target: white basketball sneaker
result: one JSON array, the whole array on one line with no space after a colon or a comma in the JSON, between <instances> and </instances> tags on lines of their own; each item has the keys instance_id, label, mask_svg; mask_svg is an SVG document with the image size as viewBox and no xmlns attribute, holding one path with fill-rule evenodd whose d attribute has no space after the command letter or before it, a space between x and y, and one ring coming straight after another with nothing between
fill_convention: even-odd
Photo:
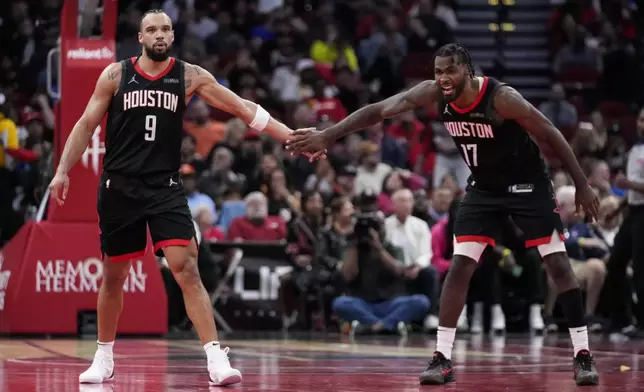
<instances>
[{"instance_id":1,"label":"white basketball sneaker","mask_svg":"<svg viewBox=\"0 0 644 392\"><path fill-rule=\"evenodd\" d=\"M209 384L213 386L222 386L236 384L241 382L242 376L240 371L231 367L228 356L229 348L227 347L223 349L211 350L213 351L209 356L208 360Z\"/></svg>"},{"instance_id":2,"label":"white basketball sneaker","mask_svg":"<svg viewBox=\"0 0 644 392\"><path fill-rule=\"evenodd\" d=\"M79 376L79 383L98 384L111 381L114 379L114 358L99 350L95 354L92 364L88 369Z\"/></svg>"}]
</instances>

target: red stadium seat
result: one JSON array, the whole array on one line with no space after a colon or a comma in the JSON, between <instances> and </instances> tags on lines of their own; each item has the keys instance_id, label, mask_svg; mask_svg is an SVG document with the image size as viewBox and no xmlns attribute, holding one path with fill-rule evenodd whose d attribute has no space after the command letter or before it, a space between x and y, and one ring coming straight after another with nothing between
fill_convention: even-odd
<instances>
[{"instance_id":1,"label":"red stadium seat","mask_svg":"<svg viewBox=\"0 0 644 392\"><path fill-rule=\"evenodd\" d=\"M418 79L428 79L433 77L433 71L431 65L432 53L409 53L402 62L401 71L405 79L409 80Z\"/></svg>"},{"instance_id":2,"label":"red stadium seat","mask_svg":"<svg viewBox=\"0 0 644 392\"><path fill-rule=\"evenodd\" d=\"M599 79L601 75L597 70L586 68L572 68L563 71L559 73L556 77L557 81L564 84L568 86L583 87L589 87L596 86Z\"/></svg>"},{"instance_id":3,"label":"red stadium seat","mask_svg":"<svg viewBox=\"0 0 644 392\"><path fill-rule=\"evenodd\" d=\"M628 107L625 103L617 101L606 101L599 104L599 109L602 115L607 119L617 119L626 116L628 116L630 112Z\"/></svg>"}]
</instances>

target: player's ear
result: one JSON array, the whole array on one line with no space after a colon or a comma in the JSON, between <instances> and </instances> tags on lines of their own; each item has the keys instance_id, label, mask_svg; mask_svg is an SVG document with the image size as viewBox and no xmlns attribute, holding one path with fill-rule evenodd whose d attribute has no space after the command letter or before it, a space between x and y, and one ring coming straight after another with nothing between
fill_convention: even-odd
<instances>
[{"instance_id":1,"label":"player's ear","mask_svg":"<svg viewBox=\"0 0 644 392\"><path fill-rule=\"evenodd\" d=\"M170 39L170 43L173 43L175 38L174 31L175 30L172 30Z\"/></svg>"},{"instance_id":2,"label":"player's ear","mask_svg":"<svg viewBox=\"0 0 644 392\"><path fill-rule=\"evenodd\" d=\"M143 34L140 32L138 32L138 41L141 45L143 42L142 42L143 40Z\"/></svg>"}]
</instances>

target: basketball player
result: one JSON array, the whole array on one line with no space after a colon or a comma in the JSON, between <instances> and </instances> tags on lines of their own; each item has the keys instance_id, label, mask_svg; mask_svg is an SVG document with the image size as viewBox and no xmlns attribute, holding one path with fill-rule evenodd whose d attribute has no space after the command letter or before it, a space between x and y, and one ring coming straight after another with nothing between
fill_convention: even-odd
<instances>
[{"instance_id":1,"label":"basketball player","mask_svg":"<svg viewBox=\"0 0 644 392\"><path fill-rule=\"evenodd\" d=\"M437 349L428 367L420 376L420 384L443 384L455 380L451 357L457 322L465 302L470 278L486 246L495 246L494 238L504 220L509 214L526 235L526 246L538 248L548 272L558 288L560 302L566 316L573 344L574 379L578 385L596 385L599 380L589 348L581 293L561 239L563 231L552 186L539 150L530 135L549 144L566 165L576 184L576 205L583 208L590 217L597 217L598 202L568 144L559 131L514 89L492 78L475 76L469 53L460 44L450 44L438 49L434 63L436 80L425 81L407 91L360 109L335 125L321 132L310 130L296 131L287 142L287 149L293 152L318 152L322 155L326 147L338 138L409 110L426 108L438 114L456 143L463 158L472 171L467 190L456 218L454 256L441 294Z\"/></svg>"},{"instance_id":2,"label":"basketball player","mask_svg":"<svg viewBox=\"0 0 644 392\"><path fill-rule=\"evenodd\" d=\"M68 172L81 157L95 130L107 112L106 149L98 195L98 208L101 246L104 259L103 279L98 296L98 347L92 365L79 378L80 383L102 383L114 379L113 348L118 320L123 304L123 285L130 269L130 260L145 255L148 226L156 252L164 254L176 280L182 289L188 315L197 331L206 352L210 385L227 385L241 382L241 372L231 367L227 355L229 349L220 347L209 296L202 285L197 267L197 247L192 219L179 177L181 136L185 108L192 96L197 95L209 104L237 116L258 131L263 131L283 142L292 131L269 115L261 106L245 100L218 84L212 75L198 66L186 63L169 56L174 37L171 20L162 10L151 10L142 17L138 38L143 48L141 56L108 65L100 76L85 111L72 130L50 188L53 196L60 205L64 203L69 185Z\"/></svg>"}]
</instances>

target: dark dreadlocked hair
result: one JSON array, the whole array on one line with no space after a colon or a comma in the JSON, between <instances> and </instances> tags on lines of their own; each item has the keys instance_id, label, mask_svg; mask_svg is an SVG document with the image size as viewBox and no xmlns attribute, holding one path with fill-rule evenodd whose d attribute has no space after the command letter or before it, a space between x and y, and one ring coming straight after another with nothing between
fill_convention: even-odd
<instances>
[{"instance_id":1,"label":"dark dreadlocked hair","mask_svg":"<svg viewBox=\"0 0 644 392\"><path fill-rule=\"evenodd\" d=\"M475 71L473 66L471 57L469 53L465 47L459 43L451 43L443 46L439 48L436 52L434 58L434 62L436 57L448 57L457 56L460 63L467 65L471 77L475 77Z\"/></svg>"}]
</instances>

